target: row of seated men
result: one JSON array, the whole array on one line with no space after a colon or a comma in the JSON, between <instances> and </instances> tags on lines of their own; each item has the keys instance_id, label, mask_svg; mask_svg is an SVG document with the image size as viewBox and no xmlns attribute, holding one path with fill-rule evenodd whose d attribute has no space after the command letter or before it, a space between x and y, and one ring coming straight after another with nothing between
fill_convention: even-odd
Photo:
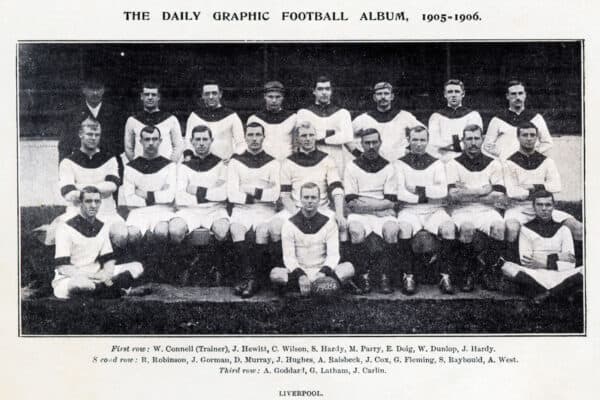
<instances>
[{"instance_id":1,"label":"row of seated men","mask_svg":"<svg viewBox=\"0 0 600 400\"><path fill-rule=\"evenodd\" d=\"M487 288L494 288L503 259L520 262L527 271L540 268L542 258L547 269L553 269L559 261L574 265L576 253L581 253L581 223L566 213L553 209L550 220L543 220L534 206L540 192L554 204L552 194L560 190L560 177L553 161L535 150L539 137L539 129L531 122L521 123L516 130L520 149L503 162L482 154L484 138L482 126L471 124L462 129L462 155L443 162L427 153L430 132L419 124L407 130L408 153L392 164L381 156L382 135L375 127L358 131L362 151L345 167L342 181L334 157L317 149L317 130L310 121L300 121L295 128L299 150L281 162L262 150L267 131L259 122L248 123L245 133L246 151L233 155L227 164L212 152L214 137L209 126L199 125L191 130L190 138L195 154L179 165L159 154L163 136L158 126L143 126L138 137L142 153L125 167L122 190L125 205L131 210L125 223L117 213L112 195L118 187L117 164L115 158L99 150L101 127L97 121L86 118L80 126L81 147L60 164L61 193L73 204L62 218L70 227L83 197L82 186L94 185L104 199L96 214L109 228L111 243L125 255L135 253L134 248L140 241L182 244L188 235L192 237L186 244L203 244L197 251L219 254L218 245L230 235L234 251L244 278L234 291L242 297L252 297L259 289L259 267L267 264L273 284L306 291L309 283L325 276L337 279L355 294L369 292L374 275L383 294L393 291L390 273L402 271L402 291L413 295L419 282L438 282L443 293L454 293L453 280L460 281L462 290L473 290L475 274L482 272ZM560 231L562 249L537 248L539 242L533 241L533 250L525 254L518 236L522 224L544 238ZM213 231L211 239L192 240L197 227ZM59 245L59 230L56 237L57 251L68 246ZM178 248L162 249L169 256ZM229 214L225 200L234 205ZM507 209L503 218L497 209ZM574 247L571 231L578 239Z\"/></svg>"}]
</instances>

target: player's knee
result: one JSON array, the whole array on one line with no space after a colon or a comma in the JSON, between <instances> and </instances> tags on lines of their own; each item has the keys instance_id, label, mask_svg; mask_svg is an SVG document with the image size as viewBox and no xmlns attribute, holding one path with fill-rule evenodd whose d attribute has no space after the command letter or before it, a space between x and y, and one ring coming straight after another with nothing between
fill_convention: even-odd
<instances>
[{"instance_id":1,"label":"player's knee","mask_svg":"<svg viewBox=\"0 0 600 400\"><path fill-rule=\"evenodd\" d=\"M136 261L134 262L127 263L126 268L125 266L124 270L129 272L134 279L137 279L143 274L144 270L143 265L139 262Z\"/></svg>"},{"instance_id":2,"label":"player's knee","mask_svg":"<svg viewBox=\"0 0 600 400\"><path fill-rule=\"evenodd\" d=\"M122 248L126 248L128 241L128 229L124 222L116 222L111 225L109 232L111 242L115 247Z\"/></svg>"},{"instance_id":3,"label":"player's knee","mask_svg":"<svg viewBox=\"0 0 600 400\"><path fill-rule=\"evenodd\" d=\"M442 238L451 240L456 238L456 227L454 223L450 221L445 221L447 222L442 223L439 228L438 231L440 235Z\"/></svg>"},{"instance_id":4,"label":"player's knee","mask_svg":"<svg viewBox=\"0 0 600 400\"><path fill-rule=\"evenodd\" d=\"M335 267L335 272L338 278L341 282L344 282L350 279L355 275L355 271L353 265L349 262L344 262Z\"/></svg>"},{"instance_id":5,"label":"player's knee","mask_svg":"<svg viewBox=\"0 0 600 400\"><path fill-rule=\"evenodd\" d=\"M352 243L360 243L364 241L365 237L365 230L361 223L354 221L353 221L348 224L348 230L350 237Z\"/></svg>"},{"instance_id":6,"label":"player's knee","mask_svg":"<svg viewBox=\"0 0 600 400\"><path fill-rule=\"evenodd\" d=\"M389 221L385 222L382 228L382 234L384 239L386 243L397 243L400 230L398 223L394 221Z\"/></svg>"},{"instance_id":7,"label":"player's knee","mask_svg":"<svg viewBox=\"0 0 600 400\"><path fill-rule=\"evenodd\" d=\"M269 224L269 235L271 239L271 240L276 242L281 240L281 233L284 220L280 218L274 218Z\"/></svg>"},{"instance_id":8,"label":"player's knee","mask_svg":"<svg viewBox=\"0 0 600 400\"><path fill-rule=\"evenodd\" d=\"M263 223L256 226L255 231L255 237L256 243L261 244L266 244L268 243L269 235L269 226L267 223Z\"/></svg>"},{"instance_id":9,"label":"player's knee","mask_svg":"<svg viewBox=\"0 0 600 400\"><path fill-rule=\"evenodd\" d=\"M466 222L462 224L461 225L459 231L459 237L461 242L466 243L471 243L473 240L476 230L474 224L470 222Z\"/></svg>"},{"instance_id":10,"label":"player's knee","mask_svg":"<svg viewBox=\"0 0 600 400\"><path fill-rule=\"evenodd\" d=\"M517 240L519 233L521 225L520 224L517 220L513 219L508 219L505 224L506 228L505 227L506 240L509 242L513 242Z\"/></svg>"},{"instance_id":11,"label":"player's knee","mask_svg":"<svg viewBox=\"0 0 600 400\"><path fill-rule=\"evenodd\" d=\"M224 241L226 238L229 231L229 227L230 225L228 220L224 218L216 221L215 220L211 228L211 229L217 241Z\"/></svg>"},{"instance_id":12,"label":"player's knee","mask_svg":"<svg viewBox=\"0 0 600 400\"><path fill-rule=\"evenodd\" d=\"M583 238L583 224L579 221L572 217L567 219L563 222L563 225L567 226L571 232L574 240L582 240Z\"/></svg>"},{"instance_id":13,"label":"player's knee","mask_svg":"<svg viewBox=\"0 0 600 400\"><path fill-rule=\"evenodd\" d=\"M282 286L287 284L288 280L288 272L286 268L284 268L276 267L271 270L269 276L270 280L273 284Z\"/></svg>"},{"instance_id":14,"label":"player's knee","mask_svg":"<svg viewBox=\"0 0 600 400\"><path fill-rule=\"evenodd\" d=\"M398 238L401 239L410 239L413 235L413 229L411 225L409 223L405 222L399 222L398 225L399 230L398 234Z\"/></svg>"},{"instance_id":15,"label":"player's knee","mask_svg":"<svg viewBox=\"0 0 600 400\"><path fill-rule=\"evenodd\" d=\"M435 236L424 230L420 230L422 231L417 232L411 242L412 249L415 254L420 254L433 252L437 249L437 245Z\"/></svg>"},{"instance_id":16,"label":"player's knee","mask_svg":"<svg viewBox=\"0 0 600 400\"><path fill-rule=\"evenodd\" d=\"M230 226L230 230L231 236L233 241L236 242L244 241L246 238L246 234L248 231L246 227L242 225L236 223L232 223Z\"/></svg>"},{"instance_id":17,"label":"player's knee","mask_svg":"<svg viewBox=\"0 0 600 400\"><path fill-rule=\"evenodd\" d=\"M153 231L154 240L158 241L163 242L167 241L169 237L169 226L168 222L164 221L160 221L162 222L157 223Z\"/></svg>"},{"instance_id":18,"label":"player's knee","mask_svg":"<svg viewBox=\"0 0 600 400\"><path fill-rule=\"evenodd\" d=\"M137 227L133 226L129 226L127 227L128 233L128 243L131 244L135 244L141 241L142 239L142 235L141 230Z\"/></svg>"},{"instance_id":19,"label":"player's knee","mask_svg":"<svg viewBox=\"0 0 600 400\"><path fill-rule=\"evenodd\" d=\"M189 241L190 245L195 247L202 246L206 246L210 241L211 235L210 231L204 228L197 228L190 233Z\"/></svg>"},{"instance_id":20,"label":"player's knee","mask_svg":"<svg viewBox=\"0 0 600 400\"><path fill-rule=\"evenodd\" d=\"M177 217L168 222L168 229L170 240L175 243L180 243L184 240L188 230L186 222L181 218Z\"/></svg>"},{"instance_id":21,"label":"player's knee","mask_svg":"<svg viewBox=\"0 0 600 400\"><path fill-rule=\"evenodd\" d=\"M490 228L490 236L494 239L499 240L503 240L505 239L506 231L506 226L504 222L499 220L491 223Z\"/></svg>"}]
</instances>

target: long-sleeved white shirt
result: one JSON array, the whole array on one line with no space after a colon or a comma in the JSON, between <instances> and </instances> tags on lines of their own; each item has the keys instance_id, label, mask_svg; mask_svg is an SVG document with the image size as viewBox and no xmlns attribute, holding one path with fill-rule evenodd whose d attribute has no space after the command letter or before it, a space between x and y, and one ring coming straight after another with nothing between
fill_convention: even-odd
<instances>
[{"instance_id":1,"label":"long-sleeved white shirt","mask_svg":"<svg viewBox=\"0 0 600 400\"><path fill-rule=\"evenodd\" d=\"M534 184L536 187L543 188L549 192L553 193L557 193L561 191L561 179L557 168L553 160L537 152L527 155L521 152L516 152L504 162L504 178L506 186L507 196L512 199L517 203L528 204L532 203L529 199L531 188L525 188Z\"/></svg>"},{"instance_id":2,"label":"long-sleeved white shirt","mask_svg":"<svg viewBox=\"0 0 600 400\"><path fill-rule=\"evenodd\" d=\"M519 252L522 263L525 255L545 264L547 269L554 270L559 270L571 269L575 267L575 263L557 260L557 253L568 253L574 256L574 244L570 230L565 226L552 220L546 221L537 218L522 226L519 237Z\"/></svg>"},{"instance_id":3,"label":"long-sleeved white shirt","mask_svg":"<svg viewBox=\"0 0 600 400\"><path fill-rule=\"evenodd\" d=\"M213 154L210 154L203 159L195 156L189 161L185 161L177 166L177 190L175 196L175 202L178 207L186 207L209 208L219 205L223 205L227 198L227 188L226 184L227 176L227 168L224 164L221 159ZM196 186L197 188L195 195L188 193L187 189L189 185Z\"/></svg>"},{"instance_id":4,"label":"long-sleeved white shirt","mask_svg":"<svg viewBox=\"0 0 600 400\"><path fill-rule=\"evenodd\" d=\"M143 207L157 205L171 205L174 201L176 189L176 164L165 158L160 156L152 159L141 157L137 158L125 166L122 190L126 206L131 207ZM145 199L134 192L137 189L147 192L147 198Z\"/></svg>"},{"instance_id":5,"label":"long-sleeved white shirt","mask_svg":"<svg viewBox=\"0 0 600 400\"><path fill-rule=\"evenodd\" d=\"M263 144L263 148L266 153L281 161L291 155L293 151L294 139L293 133L296 122L296 114L286 110L281 110L278 112L274 112L266 110L262 110L252 115L248 119L247 124L254 122L261 124L264 128L265 132L265 138Z\"/></svg>"},{"instance_id":6,"label":"long-sleeved white shirt","mask_svg":"<svg viewBox=\"0 0 600 400\"><path fill-rule=\"evenodd\" d=\"M228 160L234 154L241 154L247 149L244 137L244 131L242 123L237 113L229 108L221 107L214 109L204 108L191 112L187 120L186 126L185 141L186 155L195 153L191 144L191 133L196 126L202 125L207 126L211 129L213 140L211 147L211 152L224 160Z\"/></svg>"},{"instance_id":7,"label":"long-sleeved white shirt","mask_svg":"<svg viewBox=\"0 0 600 400\"><path fill-rule=\"evenodd\" d=\"M239 155L234 155L231 159L228 165L227 178L227 193L229 202L233 203L236 207L249 208L251 204L255 206L261 204L273 208L280 194L280 163L268 154L263 151L255 155L247 151ZM242 189L242 185L248 185L255 189L249 194Z\"/></svg>"},{"instance_id":8,"label":"long-sleeved white shirt","mask_svg":"<svg viewBox=\"0 0 600 400\"><path fill-rule=\"evenodd\" d=\"M344 181L345 197L348 202L360 196L381 200L384 198L395 202L397 199L397 191L396 187L397 181L394 168L392 164L380 156L374 160L369 160L364 157L357 158L352 162L347 164L344 174Z\"/></svg>"},{"instance_id":9,"label":"long-sleeved white shirt","mask_svg":"<svg viewBox=\"0 0 600 400\"><path fill-rule=\"evenodd\" d=\"M462 150L461 143L464 128L468 125L478 125L483 131L483 124L481 116L478 112L462 106L455 109L448 107L435 112L429 118L428 128L430 137L428 151L436 157L445 159L445 160L459 156ZM453 151L441 150L441 147L453 146Z\"/></svg>"},{"instance_id":10,"label":"long-sleeved white shirt","mask_svg":"<svg viewBox=\"0 0 600 400\"><path fill-rule=\"evenodd\" d=\"M126 156L131 161L138 157L142 156L143 150L140 140L140 134L142 129L146 126L155 126L160 130L162 141L158 151L160 155L175 162L179 161L182 155L184 145L182 136L180 123L174 115L164 111L158 111L150 113L145 110L133 116L130 116L126 122L124 143Z\"/></svg>"},{"instance_id":11,"label":"long-sleeved white shirt","mask_svg":"<svg viewBox=\"0 0 600 400\"><path fill-rule=\"evenodd\" d=\"M447 196L447 182L444 164L436 158L426 153L419 155L414 153L410 153L396 161L395 165L397 180L397 197L399 201L405 203L404 208L409 208L418 212L428 212L436 209L440 207L443 199Z\"/></svg>"}]
</instances>

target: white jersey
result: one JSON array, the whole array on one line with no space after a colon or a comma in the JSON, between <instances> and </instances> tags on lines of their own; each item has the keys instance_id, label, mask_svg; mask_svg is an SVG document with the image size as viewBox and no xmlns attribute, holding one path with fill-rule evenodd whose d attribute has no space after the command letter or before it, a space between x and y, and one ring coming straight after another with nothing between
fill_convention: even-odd
<instances>
[{"instance_id":1,"label":"white jersey","mask_svg":"<svg viewBox=\"0 0 600 400\"><path fill-rule=\"evenodd\" d=\"M248 119L247 124L255 122L260 124L264 127L265 137L263 144L263 148L266 153L271 155L280 162L293 153L294 137L293 133L296 122L296 114L286 110L281 110L278 112L272 112L267 110L263 110L251 115Z\"/></svg>"},{"instance_id":2,"label":"white jersey","mask_svg":"<svg viewBox=\"0 0 600 400\"><path fill-rule=\"evenodd\" d=\"M141 157L137 158L125 166L122 190L126 206L135 207L171 206L174 200L176 188L176 164L165 158L160 156L152 159ZM147 198L145 199L139 196L134 192L137 189L147 192Z\"/></svg>"},{"instance_id":3,"label":"white jersey","mask_svg":"<svg viewBox=\"0 0 600 400\"><path fill-rule=\"evenodd\" d=\"M305 217L303 213L299 212L283 223L282 230L282 247L284 264L290 273L299 268L303 270L312 281L322 267L326 266L333 269L339 264L340 256L339 251L338 228L334 219L319 213L310 218Z\"/></svg>"},{"instance_id":4,"label":"white jersey","mask_svg":"<svg viewBox=\"0 0 600 400\"><path fill-rule=\"evenodd\" d=\"M165 111L156 111L151 113L146 111L141 112L128 118L125 128L125 152L129 160L133 160L138 157L142 156L143 150L140 140L140 134L142 129L147 126L155 126L160 130L162 141L158 151L161 156L176 162L180 160L183 150L183 142L180 123L175 116Z\"/></svg>"},{"instance_id":5,"label":"white jersey","mask_svg":"<svg viewBox=\"0 0 600 400\"><path fill-rule=\"evenodd\" d=\"M76 150L70 155L62 160L59 165L59 185L62 196L65 197L71 192L75 190L80 190L87 186L93 186L102 191L116 191L120 184L120 180L118 176L118 165L115 157L100 150L90 157L80 150ZM109 196L102 199L101 205L97 216L107 216L117 214L116 205L113 196ZM66 215L73 216L79 213L79 208L78 204L68 203Z\"/></svg>"},{"instance_id":6,"label":"white jersey","mask_svg":"<svg viewBox=\"0 0 600 400\"><path fill-rule=\"evenodd\" d=\"M393 165L382 157L380 156L374 160L369 160L364 157L357 158L352 162L347 164L344 174L344 184L346 201L350 201L359 197L367 197L380 200L387 199L394 202L397 200L396 193L397 192L396 185L397 184Z\"/></svg>"},{"instance_id":7,"label":"white jersey","mask_svg":"<svg viewBox=\"0 0 600 400\"><path fill-rule=\"evenodd\" d=\"M246 150L246 145L242 123L237 113L232 110L225 107L221 107L214 109L210 109L205 107L191 113L187 120L185 138L186 156L194 154L193 146L191 144L191 133L196 126L204 125L209 127L212 133L213 141L211 148L212 153L224 160L228 160L234 153L239 154Z\"/></svg>"},{"instance_id":8,"label":"white jersey","mask_svg":"<svg viewBox=\"0 0 600 400\"><path fill-rule=\"evenodd\" d=\"M91 222L87 220L79 214L60 224L57 228L56 235L55 266L70 265L77 267L85 267L98 262L97 268L99 269L101 264L113 258L113 250L110 242L108 226L97 219Z\"/></svg>"},{"instance_id":9,"label":"white jersey","mask_svg":"<svg viewBox=\"0 0 600 400\"><path fill-rule=\"evenodd\" d=\"M353 131L350 113L345 109L330 104L322 106L322 105L313 104L306 108L300 109L297 114L297 122L309 121L316 128L317 149L329 154L335 162L341 176L343 173L347 151L344 150L343 145L353 141Z\"/></svg>"},{"instance_id":10,"label":"white jersey","mask_svg":"<svg viewBox=\"0 0 600 400\"><path fill-rule=\"evenodd\" d=\"M251 208L247 205L257 205L262 204L274 209L275 203L279 197L280 191L280 170L279 163L271 156L263 151L255 155L247 151L239 155L234 155L228 164L227 191L229 201L235 204L235 207L246 208ZM249 185L255 188L253 193L249 194L242 190L241 185Z\"/></svg>"},{"instance_id":11,"label":"white jersey","mask_svg":"<svg viewBox=\"0 0 600 400\"><path fill-rule=\"evenodd\" d=\"M384 112L373 110L364 113L355 118L352 122L353 130L355 137L358 131L371 128L377 130L380 134L382 144L380 149L380 153L383 158L392 163L401 157L405 155L408 144L406 133L408 129L417 126L423 126L423 124L417 120L415 116L408 111L396 109L391 109ZM362 150L360 138L355 138L355 143L358 148Z\"/></svg>"},{"instance_id":12,"label":"white jersey","mask_svg":"<svg viewBox=\"0 0 600 400\"><path fill-rule=\"evenodd\" d=\"M184 207L204 209L219 207L223 207L227 198L227 189L226 185L227 175L227 168L219 157L210 154L203 159L195 156L189 161L185 161L177 166L177 190L175 196L175 202L178 207ZM198 191L193 195L187 192L187 187L190 185L196 186Z\"/></svg>"},{"instance_id":13,"label":"white jersey","mask_svg":"<svg viewBox=\"0 0 600 400\"><path fill-rule=\"evenodd\" d=\"M537 127L539 135L539 139L536 145L536 150L545 154L553 146L553 141L544 118L538 113L526 109L519 114L507 109L500 114L493 117L489 124L483 145L483 150L492 156L497 157L503 160L509 157L514 153L519 150L519 143L517 135L517 127L520 123L527 122L531 122Z\"/></svg>"},{"instance_id":14,"label":"white jersey","mask_svg":"<svg viewBox=\"0 0 600 400\"><path fill-rule=\"evenodd\" d=\"M557 168L553 160L537 152L529 155L520 152L516 152L505 161L504 170L504 176L506 187L508 197L512 199L514 204L524 205L533 208L529 199L532 190L538 189L544 189L551 193L558 193L561 189L561 179ZM534 188L525 188L532 185Z\"/></svg>"},{"instance_id":15,"label":"white jersey","mask_svg":"<svg viewBox=\"0 0 600 400\"><path fill-rule=\"evenodd\" d=\"M433 113L430 117L428 127L430 138L428 150L433 156L447 160L459 156L462 150L461 143L464 128L469 125L476 125L483 129L483 123L479 113L466 107L461 106L455 109L450 107L445 108ZM452 150L441 150L442 147L452 146Z\"/></svg>"},{"instance_id":16,"label":"white jersey","mask_svg":"<svg viewBox=\"0 0 600 400\"><path fill-rule=\"evenodd\" d=\"M524 224L520 231L519 240L519 252L522 263L525 256L530 257L546 264L547 269L561 270L575 268L575 263L557 260L556 253L568 253L574 255L574 245L571 233L568 227L552 220L546 222L537 218L525 224Z\"/></svg>"}]
</instances>

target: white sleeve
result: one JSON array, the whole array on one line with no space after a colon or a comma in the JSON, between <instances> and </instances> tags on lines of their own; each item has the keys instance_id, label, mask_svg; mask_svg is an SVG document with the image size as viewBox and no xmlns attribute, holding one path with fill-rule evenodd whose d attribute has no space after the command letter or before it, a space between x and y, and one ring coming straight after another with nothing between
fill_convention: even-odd
<instances>
[{"instance_id":1,"label":"white sleeve","mask_svg":"<svg viewBox=\"0 0 600 400\"><path fill-rule=\"evenodd\" d=\"M65 200L71 202L75 201L74 195L77 190L75 183L75 178L74 173L72 167L72 163L69 159L65 158L60 162L59 167L59 189L61 194Z\"/></svg>"},{"instance_id":2,"label":"white sleeve","mask_svg":"<svg viewBox=\"0 0 600 400\"><path fill-rule=\"evenodd\" d=\"M534 118L530 121L537 127L539 133L538 138L537 150L541 153L545 154L551 149L553 145L553 141L550 133L546 123L544 119L540 114L536 114Z\"/></svg>"},{"instance_id":3,"label":"white sleeve","mask_svg":"<svg viewBox=\"0 0 600 400\"><path fill-rule=\"evenodd\" d=\"M174 201L177 184L176 173L176 164L171 162L166 168L168 169L167 174L167 179L166 184L168 185L167 189L156 191L154 191L154 199L156 204L168 204Z\"/></svg>"},{"instance_id":4,"label":"white sleeve","mask_svg":"<svg viewBox=\"0 0 600 400\"><path fill-rule=\"evenodd\" d=\"M439 148L443 142L441 136L440 115L435 112L430 116L428 123L429 139L430 137L429 143L430 147L437 153Z\"/></svg>"},{"instance_id":5,"label":"white sleeve","mask_svg":"<svg viewBox=\"0 0 600 400\"><path fill-rule=\"evenodd\" d=\"M560 251L563 253L567 253L573 255L575 254L574 248L574 244L571 232L567 227L564 226L560 228L561 236L561 247ZM559 271L562 270L571 269L575 267L575 263L564 261L557 261L557 266Z\"/></svg>"},{"instance_id":6,"label":"white sleeve","mask_svg":"<svg viewBox=\"0 0 600 400\"><path fill-rule=\"evenodd\" d=\"M441 161L436 161L434 166L434 175L433 184L425 186L425 193L428 199L439 199L443 198L447 196L447 181L444 166Z\"/></svg>"},{"instance_id":7,"label":"white sleeve","mask_svg":"<svg viewBox=\"0 0 600 400\"><path fill-rule=\"evenodd\" d=\"M237 169L238 161L232 158L229 162L227 170L227 194L229 202L233 203L242 204L249 204L249 196L245 193L240 191L240 177Z\"/></svg>"},{"instance_id":8,"label":"white sleeve","mask_svg":"<svg viewBox=\"0 0 600 400\"><path fill-rule=\"evenodd\" d=\"M177 165L178 172L177 173L177 185L175 197L175 202L177 206L189 206L197 204L197 200L194 196L187 192L187 188L190 181L189 177L189 173L190 169L186 166L181 163Z\"/></svg>"},{"instance_id":9,"label":"white sleeve","mask_svg":"<svg viewBox=\"0 0 600 400\"><path fill-rule=\"evenodd\" d=\"M284 264L288 271L291 272L298 268L301 268L296 256L295 244L295 240L293 232L293 226L289 221L285 221L282 226L281 241L283 257Z\"/></svg>"},{"instance_id":10,"label":"white sleeve","mask_svg":"<svg viewBox=\"0 0 600 400\"><path fill-rule=\"evenodd\" d=\"M337 223L336 225L335 220L331 219L327 224L326 239L326 258L324 262L324 266L327 266L333 269L338 265L340 260L339 245L339 233Z\"/></svg>"},{"instance_id":11,"label":"white sleeve","mask_svg":"<svg viewBox=\"0 0 600 400\"><path fill-rule=\"evenodd\" d=\"M549 192L553 193L557 193L561 191L562 187L560 175L556 166L555 162L551 159L548 158L544 161L547 165L544 183L545 189Z\"/></svg>"},{"instance_id":12,"label":"white sleeve","mask_svg":"<svg viewBox=\"0 0 600 400\"><path fill-rule=\"evenodd\" d=\"M135 185L135 175L138 173L130 167L126 166L124 172L123 185L121 189L123 192L123 196L125 200L125 205L129 207L146 207L146 201L135 193L136 186Z\"/></svg>"},{"instance_id":13,"label":"white sleeve","mask_svg":"<svg viewBox=\"0 0 600 400\"><path fill-rule=\"evenodd\" d=\"M402 162L397 162L395 166L396 167L397 187L397 196L398 200L404 202L414 204L418 203L419 196L406 190L405 175L403 164Z\"/></svg>"},{"instance_id":14,"label":"white sleeve","mask_svg":"<svg viewBox=\"0 0 600 400\"><path fill-rule=\"evenodd\" d=\"M129 117L126 122L124 136L124 143L125 153L128 160L131 161L135 158L135 145L136 145L135 141L136 137L134 129L135 121L133 117Z\"/></svg>"},{"instance_id":15,"label":"white sleeve","mask_svg":"<svg viewBox=\"0 0 600 400\"><path fill-rule=\"evenodd\" d=\"M499 136L500 130L500 126L501 120L496 117L493 117L488 126L487 133L486 133L482 147L484 151L493 156L498 157L500 153L496 145L496 142Z\"/></svg>"},{"instance_id":16,"label":"white sleeve","mask_svg":"<svg viewBox=\"0 0 600 400\"><path fill-rule=\"evenodd\" d=\"M232 116L233 120L232 122L233 148L233 152L238 154L242 154L246 150L247 146L245 140L244 134L244 130L242 122L237 113Z\"/></svg>"},{"instance_id":17,"label":"white sleeve","mask_svg":"<svg viewBox=\"0 0 600 400\"><path fill-rule=\"evenodd\" d=\"M342 109L337 112L341 115L338 115L338 123L335 130L335 134L325 137L325 144L336 145L341 145L353 141L354 137L350 113L346 109Z\"/></svg>"},{"instance_id":18,"label":"white sleeve","mask_svg":"<svg viewBox=\"0 0 600 400\"><path fill-rule=\"evenodd\" d=\"M529 197L529 191L523 188L519 185L518 174L517 166L511 161L507 160L504 167L504 180L506 187L506 193L509 198L519 199L523 199Z\"/></svg>"},{"instance_id":19,"label":"white sleeve","mask_svg":"<svg viewBox=\"0 0 600 400\"><path fill-rule=\"evenodd\" d=\"M218 180L223 182L220 185L207 188L206 197L207 200L216 202L221 201L225 201L227 198L227 168L221 160L214 168L218 168Z\"/></svg>"},{"instance_id":20,"label":"white sleeve","mask_svg":"<svg viewBox=\"0 0 600 400\"><path fill-rule=\"evenodd\" d=\"M182 135L181 128L179 121L175 116L171 117L175 120L171 122L170 133L172 146L171 161L178 162L181 158L182 154L184 150L184 143Z\"/></svg>"}]
</instances>

